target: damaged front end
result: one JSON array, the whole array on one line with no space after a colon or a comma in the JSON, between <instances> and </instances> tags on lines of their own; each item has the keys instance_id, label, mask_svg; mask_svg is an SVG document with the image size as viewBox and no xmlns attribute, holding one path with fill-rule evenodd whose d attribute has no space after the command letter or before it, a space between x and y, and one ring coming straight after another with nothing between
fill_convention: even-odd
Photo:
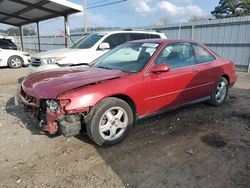
<instances>
[{"instance_id":1,"label":"damaged front end","mask_svg":"<svg viewBox=\"0 0 250 188\"><path fill-rule=\"evenodd\" d=\"M41 127L43 131L47 132L50 134L56 134L60 133L67 137L72 136L79 134L80 131L82 126L82 120L81 116L77 113L73 113L69 114L65 109L65 108L70 102L70 100L66 100L46 99L39 99L38 97L32 96L28 94L23 90L21 86L20 85L19 92L19 99L22 104L26 107L30 109L35 118L37 118L40 122L40 127Z\"/></svg>"}]
</instances>

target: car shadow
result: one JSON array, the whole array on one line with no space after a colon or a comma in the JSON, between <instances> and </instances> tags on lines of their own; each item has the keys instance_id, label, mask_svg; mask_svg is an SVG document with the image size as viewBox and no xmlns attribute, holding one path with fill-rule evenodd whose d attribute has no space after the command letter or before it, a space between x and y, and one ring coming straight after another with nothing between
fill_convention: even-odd
<instances>
[{"instance_id":1,"label":"car shadow","mask_svg":"<svg viewBox=\"0 0 250 188\"><path fill-rule=\"evenodd\" d=\"M250 122L249 116L243 114L250 113L249 109L245 111L239 107L243 104L238 104L240 97L231 94L225 104L219 107L213 107L204 103L195 104L157 116L138 121L134 126L129 135L125 140L117 145L110 147L100 147L92 144L107 166L111 168L120 179L125 187L205 187L209 185L212 187L219 187L224 184L227 188L232 177L231 170L234 169L234 174L241 170L235 167L235 159L229 157L237 146L239 138L235 138L235 132L231 132L230 137L228 131L232 130L232 126L238 126L233 123L243 121L241 130L247 128L247 122ZM223 147L211 147L202 141L203 136L217 134L223 138L227 135L225 139L227 146ZM239 142L239 146L241 153L236 159L240 165L247 166L247 158L249 146L245 145ZM90 143L86 135L75 137L82 141ZM238 94L245 93L250 91L236 89ZM222 175L226 179L216 179ZM239 112L234 112L237 107Z\"/></svg>"}]
</instances>

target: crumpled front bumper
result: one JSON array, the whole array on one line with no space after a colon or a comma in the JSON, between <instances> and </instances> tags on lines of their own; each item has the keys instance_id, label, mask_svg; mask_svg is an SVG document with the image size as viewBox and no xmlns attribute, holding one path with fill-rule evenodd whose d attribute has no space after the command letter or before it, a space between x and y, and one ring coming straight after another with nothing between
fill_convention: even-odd
<instances>
[{"instance_id":1,"label":"crumpled front bumper","mask_svg":"<svg viewBox=\"0 0 250 188\"><path fill-rule=\"evenodd\" d=\"M64 111L63 110L55 111L51 110L48 108L42 110L40 106L40 101L34 97L31 96L25 93L20 86L18 91L17 100L23 104L26 108L32 109L32 110L34 117L40 120L40 127L41 127L43 131L47 132L50 134L56 134L59 132L63 134L65 137L72 136L79 134L79 133L81 129L81 121L80 117L76 114L68 114Z\"/></svg>"},{"instance_id":2,"label":"crumpled front bumper","mask_svg":"<svg viewBox=\"0 0 250 188\"><path fill-rule=\"evenodd\" d=\"M58 132L57 119L64 114L60 111L59 112L57 111L55 112L51 110L47 109L44 116L41 115L40 102L37 98L29 95L23 91L21 86L20 84L18 91L17 100L23 104L26 108L32 109L32 110L34 117L40 120L40 125L43 131L47 132L51 134L55 134ZM46 116L45 117L47 118L40 118L42 117Z\"/></svg>"}]
</instances>

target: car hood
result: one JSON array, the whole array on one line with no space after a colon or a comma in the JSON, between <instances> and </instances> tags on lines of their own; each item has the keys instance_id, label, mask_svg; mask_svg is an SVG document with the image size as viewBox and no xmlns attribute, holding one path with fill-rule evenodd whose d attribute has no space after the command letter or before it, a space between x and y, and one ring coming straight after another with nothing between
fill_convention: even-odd
<instances>
[{"instance_id":1,"label":"car hood","mask_svg":"<svg viewBox=\"0 0 250 188\"><path fill-rule=\"evenodd\" d=\"M45 52L37 53L31 56L34 58L47 58L54 57L63 56L67 56L67 54L75 53L79 52L79 50L83 51L81 50L83 49L74 49L65 48L61 49L51 50Z\"/></svg>"},{"instance_id":2,"label":"car hood","mask_svg":"<svg viewBox=\"0 0 250 188\"><path fill-rule=\"evenodd\" d=\"M28 94L39 98L50 99L55 99L61 94L71 90L86 86L90 84L95 84L102 81L113 79L125 76L129 74L129 73L122 72L117 70L109 70L98 68L82 66L79 68L64 68L58 69L51 71L45 71L32 74L26 77L22 83L22 89Z\"/></svg>"}]
</instances>

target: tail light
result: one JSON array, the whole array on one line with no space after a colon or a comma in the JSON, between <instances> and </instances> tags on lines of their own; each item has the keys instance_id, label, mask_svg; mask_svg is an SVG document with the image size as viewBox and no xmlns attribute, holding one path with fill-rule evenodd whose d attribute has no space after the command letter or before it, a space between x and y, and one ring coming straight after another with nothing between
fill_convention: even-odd
<instances>
[{"instance_id":1,"label":"tail light","mask_svg":"<svg viewBox=\"0 0 250 188\"><path fill-rule=\"evenodd\" d=\"M14 49L18 47L17 46L13 44L14 45L9 46Z\"/></svg>"}]
</instances>

